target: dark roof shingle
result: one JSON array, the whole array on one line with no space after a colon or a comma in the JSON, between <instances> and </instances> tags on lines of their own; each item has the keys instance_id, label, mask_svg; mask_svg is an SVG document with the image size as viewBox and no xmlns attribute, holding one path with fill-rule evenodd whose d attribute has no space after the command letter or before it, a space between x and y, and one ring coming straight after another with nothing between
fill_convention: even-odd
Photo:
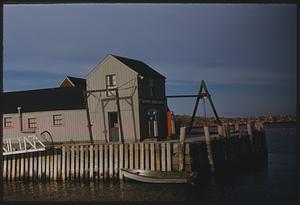
<instances>
[{"instance_id":1,"label":"dark roof shingle","mask_svg":"<svg viewBox=\"0 0 300 205\"><path fill-rule=\"evenodd\" d=\"M21 107L21 112L35 112L42 111L61 110L84 109L84 96L82 88L74 87L67 87L63 88L55 88L32 90L23 91L7 92L3 93L3 100L2 105L3 105L2 109L3 113L17 113L17 107Z\"/></svg>"},{"instance_id":2,"label":"dark roof shingle","mask_svg":"<svg viewBox=\"0 0 300 205\"><path fill-rule=\"evenodd\" d=\"M143 62L136 60L123 57L114 55L111 55L116 58L123 63L138 73L144 76L147 76L157 78L167 78Z\"/></svg>"}]
</instances>

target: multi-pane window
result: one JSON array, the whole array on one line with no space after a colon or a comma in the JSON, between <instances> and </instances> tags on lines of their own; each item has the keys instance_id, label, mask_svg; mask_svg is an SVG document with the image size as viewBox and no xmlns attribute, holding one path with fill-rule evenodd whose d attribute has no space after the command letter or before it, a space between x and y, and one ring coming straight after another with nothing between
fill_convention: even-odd
<instances>
[{"instance_id":1,"label":"multi-pane window","mask_svg":"<svg viewBox=\"0 0 300 205\"><path fill-rule=\"evenodd\" d=\"M5 128L12 127L12 117L4 117L4 126Z\"/></svg>"},{"instance_id":2,"label":"multi-pane window","mask_svg":"<svg viewBox=\"0 0 300 205\"><path fill-rule=\"evenodd\" d=\"M116 96L116 90L109 90L111 89L115 89L116 87L116 75L114 74L110 75L106 75L106 83L107 97L114 96Z\"/></svg>"},{"instance_id":3,"label":"multi-pane window","mask_svg":"<svg viewBox=\"0 0 300 205\"><path fill-rule=\"evenodd\" d=\"M149 79L150 94L151 97L153 97L155 96L155 91L154 80L153 79Z\"/></svg>"},{"instance_id":4,"label":"multi-pane window","mask_svg":"<svg viewBox=\"0 0 300 205\"><path fill-rule=\"evenodd\" d=\"M62 115L60 114L55 114L57 115L53 115L53 125L55 126L59 126L63 125L62 120Z\"/></svg>"},{"instance_id":5,"label":"multi-pane window","mask_svg":"<svg viewBox=\"0 0 300 205\"><path fill-rule=\"evenodd\" d=\"M28 126L29 130L31 128L37 128L37 119L35 118L28 118Z\"/></svg>"}]
</instances>

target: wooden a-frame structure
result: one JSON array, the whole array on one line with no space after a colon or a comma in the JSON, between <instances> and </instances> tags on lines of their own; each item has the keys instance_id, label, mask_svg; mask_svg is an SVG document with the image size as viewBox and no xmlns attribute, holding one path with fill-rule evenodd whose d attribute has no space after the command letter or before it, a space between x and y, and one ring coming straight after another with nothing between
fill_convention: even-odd
<instances>
[{"instance_id":1,"label":"wooden a-frame structure","mask_svg":"<svg viewBox=\"0 0 300 205\"><path fill-rule=\"evenodd\" d=\"M217 113L214 105L212 101L211 96L208 91L206 86L204 80L202 80L200 85L200 89L199 90L198 95L180 95L166 96L166 98L182 98L193 97L197 97L195 105L192 116L191 120L189 124L188 130L186 130L190 133L193 126L193 124L198 107L200 99L204 99L206 98L208 99L213 111L218 124L219 125L221 125L221 122Z\"/></svg>"}]
</instances>

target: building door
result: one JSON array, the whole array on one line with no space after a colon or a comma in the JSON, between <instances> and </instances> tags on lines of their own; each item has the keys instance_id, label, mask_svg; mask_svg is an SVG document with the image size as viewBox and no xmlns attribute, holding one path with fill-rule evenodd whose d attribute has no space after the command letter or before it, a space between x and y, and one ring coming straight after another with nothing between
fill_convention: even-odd
<instances>
[{"instance_id":1,"label":"building door","mask_svg":"<svg viewBox=\"0 0 300 205\"><path fill-rule=\"evenodd\" d=\"M116 112L108 112L109 131L109 139L110 143L112 141L119 141L119 130L118 117L118 113Z\"/></svg>"},{"instance_id":2,"label":"building door","mask_svg":"<svg viewBox=\"0 0 300 205\"><path fill-rule=\"evenodd\" d=\"M154 110L150 110L147 112L148 122L148 137L150 138L154 137L158 137L158 111Z\"/></svg>"}]
</instances>

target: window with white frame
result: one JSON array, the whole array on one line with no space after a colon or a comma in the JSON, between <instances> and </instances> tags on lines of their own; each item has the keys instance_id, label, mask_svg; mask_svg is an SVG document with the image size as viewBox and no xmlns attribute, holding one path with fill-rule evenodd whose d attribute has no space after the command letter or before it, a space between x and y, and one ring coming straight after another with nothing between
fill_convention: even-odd
<instances>
[{"instance_id":1,"label":"window with white frame","mask_svg":"<svg viewBox=\"0 0 300 205\"><path fill-rule=\"evenodd\" d=\"M57 115L53 115L53 125L56 126L62 126L63 124L62 114L55 114Z\"/></svg>"},{"instance_id":2,"label":"window with white frame","mask_svg":"<svg viewBox=\"0 0 300 205\"><path fill-rule=\"evenodd\" d=\"M8 128L13 126L12 121L12 117L4 117L4 124L3 124L5 128Z\"/></svg>"},{"instance_id":3,"label":"window with white frame","mask_svg":"<svg viewBox=\"0 0 300 205\"><path fill-rule=\"evenodd\" d=\"M33 129L37 128L37 118L28 118L28 127L29 129Z\"/></svg>"},{"instance_id":4,"label":"window with white frame","mask_svg":"<svg viewBox=\"0 0 300 205\"><path fill-rule=\"evenodd\" d=\"M112 75L106 75L106 83L107 97L114 96L116 96L116 90L111 90L109 89L113 89L117 88L116 83L116 75L114 74L110 74Z\"/></svg>"}]
</instances>

